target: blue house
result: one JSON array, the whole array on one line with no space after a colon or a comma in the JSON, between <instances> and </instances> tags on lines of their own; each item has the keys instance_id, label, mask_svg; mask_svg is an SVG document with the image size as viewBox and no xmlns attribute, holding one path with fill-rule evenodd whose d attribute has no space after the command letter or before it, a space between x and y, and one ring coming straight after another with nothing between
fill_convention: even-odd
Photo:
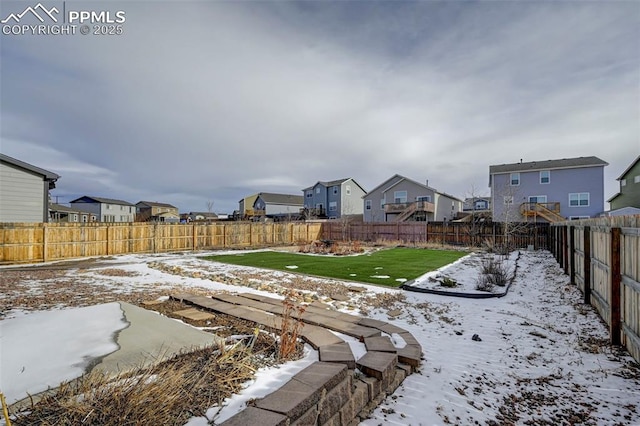
<instances>
[{"instance_id":1,"label":"blue house","mask_svg":"<svg viewBox=\"0 0 640 426\"><path fill-rule=\"evenodd\" d=\"M309 218L338 218L346 216L362 216L363 212L362 197L367 193L356 181L351 178L347 178L331 181L319 181L315 184L307 188L303 189L304 197L304 206Z\"/></svg>"},{"instance_id":2,"label":"blue house","mask_svg":"<svg viewBox=\"0 0 640 426\"><path fill-rule=\"evenodd\" d=\"M491 201L493 220L498 222L541 221L553 222L596 217L604 211L604 167L609 164L595 156L575 158L495 165L489 167L490 175Z\"/></svg>"}]
</instances>

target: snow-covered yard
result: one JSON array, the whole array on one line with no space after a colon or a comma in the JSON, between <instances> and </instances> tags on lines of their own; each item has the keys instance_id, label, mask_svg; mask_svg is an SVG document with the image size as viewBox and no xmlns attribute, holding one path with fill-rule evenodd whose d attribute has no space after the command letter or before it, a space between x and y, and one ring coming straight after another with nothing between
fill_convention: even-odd
<instances>
[{"instance_id":1,"label":"snow-covered yard","mask_svg":"<svg viewBox=\"0 0 640 426\"><path fill-rule=\"evenodd\" d=\"M355 314L359 308L371 317L391 322L411 332L422 344L425 358L420 373L412 375L363 424L431 425L436 424L640 424L640 368L623 349L609 347L606 327L592 308L582 304L580 294L558 267L549 252L522 252L518 261L518 272L506 297L477 300L410 292L367 285L309 278L283 272L263 271L205 261L192 254L143 256L131 255L97 261L91 268L72 269L64 273L74 298L82 300L82 291L125 294L136 291L168 294L177 288L253 292L272 295L280 290L282 284L298 286L312 297L320 297L345 312ZM24 293L37 299L50 291L62 292L65 287L58 277L21 280L18 289L3 291L0 300L5 307L1 321L0 388L14 398L38 385L31 380L21 380L19 369L52 382L65 380L90 357L97 356L109 348L103 337L120 326L119 319L108 313L107 330L99 329L87 320L96 317L96 309L61 309L74 303L58 302L55 312L33 312L22 308ZM309 349L306 359L279 369L263 369L254 383L248 385L240 396L232 399L216 420L220 421L240 409L248 398L259 396L280 385L317 356ZM474 257L468 257L441 272L461 283L473 283L480 264ZM52 324L64 321L57 328L59 347L51 340L49 329L33 325L38 316L47 314ZM330 301L321 289L328 288L333 292L356 285L366 291L346 292L352 300ZM27 364L30 355L42 351L45 342L48 354L60 364L54 369L44 362ZM94 340L78 338L77 324L94 331ZM62 352L70 340L76 345L72 351ZM192 419L191 424L206 424L206 418ZM400 316L389 317L390 309L400 310Z\"/></svg>"}]
</instances>

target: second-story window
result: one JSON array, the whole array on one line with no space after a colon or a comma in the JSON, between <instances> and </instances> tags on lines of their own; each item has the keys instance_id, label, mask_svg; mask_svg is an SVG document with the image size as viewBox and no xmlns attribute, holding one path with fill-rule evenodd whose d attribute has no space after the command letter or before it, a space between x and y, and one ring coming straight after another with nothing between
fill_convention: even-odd
<instances>
[{"instance_id":1,"label":"second-story window","mask_svg":"<svg viewBox=\"0 0 640 426\"><path fill-rule=\"evenodd\" d=\"M351 193L351 186L349 185L348 184L345 188L345 193L346 195L350 195Z\"/></svg>"},{"instance_id":2,"label":"second-story window","mask_svg":"<svg viewBox=\"0 0 640 426\"><path fill-rule=\"evenodd\" d=\"M548 170L543 170L545 171L540 171L540 184L549 184L550 182L550 171Z\"/></svg>"},{"instance_id":3,"label":"second-story window","mask_svg":"<svg viewBox=\"0 0 640 426\"><path fill-rule=\"evenodd\" d=\"M372 206L372 204L371 200L365 200L365 209L367 210L371 210Z\"/></svg>"},{"instance_id":4,"label":"second-story window","mask_svg":"<svg viewBox=\"0 0 640 426\"><path fill-rule=\"evenodd\" d=\"M626 183L626 179L622 179L620 182L620 186L622 187L626 186L627 182Z\"/></svg>"},{"instance_id":5,"label":"second-story window","mask_svg":"<svg viewBox=\"0 0 640 426\"><path fill-rule=\"evenodd\" d=\"M394 194L394 202L397 203L406 203L407 201L407 191L395 191Z\"/></svg>"},{"instance_id":6,"label":"second-story window","mask_svg":"<svg viewBox=\"0 0 640 426\"><path fill-rule=\"evenodd\" d=\"M320 194L321 190L320 187L317 187L316 190L316 194Z\"/></svg>"},{"instance_id":7,"label":"second-story window","mask_svg":"<svg viewBox=\"0 0 640 426\"><path fill-rule=\"evenodd\" d=\"M333 192L334 196L336 194L338 194L338 188L339 187L335 186L333 188Z\"/></svg>"},{"instance_id":8,"label":"second-story window","mask_svg":"<svg viewBox=\"0 0 640 426\"><path fill-rule=\"evenodd\" d=\"M520 173L511 173L510 176L510 185L512 186L516 186L520 185Z\"/></svg>"},{"instance_id":9,"label":"second-story window","mask_svg":"<svg viewBox=\"0 0 640 426\"><path fill-rule=\"evenodd\" d=\"M590 205L590 195L587 191L586 193L570 193L569 196L569 205L572 207L586 207Z\"/></svg>"}]
</instances>

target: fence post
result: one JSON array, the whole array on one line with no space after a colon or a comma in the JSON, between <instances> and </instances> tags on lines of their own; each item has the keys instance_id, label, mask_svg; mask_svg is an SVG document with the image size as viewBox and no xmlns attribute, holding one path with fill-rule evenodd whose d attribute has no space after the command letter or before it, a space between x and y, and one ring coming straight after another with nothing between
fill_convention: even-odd
<instances>
[{"instance_id":1,"label":"fence post","mask_svg":"<svg viewBox=\"0 0 640 426\"><path fill-rule=\"evenodd\" d=\"M47 239L48 235L47 234L47 223L43 223L43 262L46 262L47 260L48 241Z\"/></svg>"},{"instance_id":2,"label":"fence post","mask_svg":"<svg viewBox=\"0 0 640 426\"><path fill-rule=\"evenodd\" d=\"M584 250L584 303L586 304L590 304L591 286L591 252L590 245L591 239L590 226L584 226L584 238L583 242Z\"/></svg>"},{"instance_id":3,"label":"fence post","mask_svg":"<svg viewBox=\"0 0 640 426\"><path fill-rule=\"evenodd\" d=\"M108 256L110 253L110 239L109 237L110 229L109 225L106 225L106 255Z\"/></svg>"},{"instance_id":4,"label":"fence post","mask_svg":"<svg viewBox=\"0 0 640 426\"><path fill-rule=\"evenodd\" d=\"M621 276L620 261L620 239L621 229L617 227L611 229L611 301L610 340L612 345L620 345L621 341L620 334L621 334L620 291Z\"/></svg>"},{"instance_id":5,"label":"fence post","mask_svg":"<svg viewBox=\"0 0 640 426\"><path fill-rule=\"evenodd\" d=\"M565 224L562 228L563 242L563 260L562 262L564 273L567 274L569 273L568 251L568 228Z\"/></svg>"},{"instance_id":6,"label":"fence post","mask_svg":"<svg viewBox=\"0 0 640 426\"><path fill-rule=\"evenodd\" d=\"M570 232L569 239L569 245L570 267L570 283L575 285L575 226L570 226L569 231Z\"/></svg>"},{"instance_id":7,"label":"fence post","mask_svg":"<svg viewBox=\"0 0 640 426\"><path fill-rule=\"evenodd\" d=\"M192 249L194 252L197 248L197 233L195 221L192 226Z\"/></svg>"}]
</instances>

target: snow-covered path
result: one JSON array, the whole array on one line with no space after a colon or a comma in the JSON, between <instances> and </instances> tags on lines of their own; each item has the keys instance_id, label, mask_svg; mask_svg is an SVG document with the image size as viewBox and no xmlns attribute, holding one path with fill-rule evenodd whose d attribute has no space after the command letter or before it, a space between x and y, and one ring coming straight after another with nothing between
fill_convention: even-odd
<instances>
[{"instance_id":1,"label":"snow-covered path","mask_svg":"<svg viewBox=\"0 0 640 426\"><path fill-rule=\"evenodd\" d=\"M576 424L640 424L640 372L627 353L607 347L607 328L591 308L581 304L581 295L557 266L548 252L523 253L518 275L508 296L500 299L472 300L422 294L407 294L409 303L405 315L395 323L409 330L422 344L426 359L422 373L408 377L398 391L376 410L374 418L364 421L365 425L393 424L402 425L463 424ZM433 310L441 312L429 320L424 314ZM471 339L476 333L480 341Z\"/></svg>"}]
</instances>

